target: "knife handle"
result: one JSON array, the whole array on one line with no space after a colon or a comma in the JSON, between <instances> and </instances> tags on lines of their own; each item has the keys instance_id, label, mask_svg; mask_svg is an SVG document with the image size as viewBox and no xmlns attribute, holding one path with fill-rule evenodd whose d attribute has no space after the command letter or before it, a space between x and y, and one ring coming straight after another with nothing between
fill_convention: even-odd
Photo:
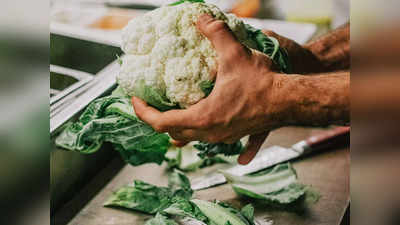
<instances>
[{"instance_id":1,"label":"knife handle","mask_svg":"<svg viewBox=\"0 0 400 225\"><path fill-rule=\"evenodd\" d=\"M350 127L348 126L341 126L321 133L310 137L305 140L307 146L307 150L305 151L313 151L324 150L334 148L349 146L350 144Z\"/></svg>"}]
</instances>

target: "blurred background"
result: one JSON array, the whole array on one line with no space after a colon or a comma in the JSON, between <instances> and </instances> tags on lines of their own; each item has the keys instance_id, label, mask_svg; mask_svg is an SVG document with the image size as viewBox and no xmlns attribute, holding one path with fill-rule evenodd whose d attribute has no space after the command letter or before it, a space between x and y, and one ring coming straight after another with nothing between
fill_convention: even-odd
<instances>
[{"instance_id":1,"label":"blurred background","mask_svg":"<svg viewBox=\"0 0 400 225\"><path fill-rule=\"evenodd\" d=\"M83 85L107 65L115 60L115 55L120 54L118 37L120 29L132 18L168 2L161 0L116 0L112 1L92 0L62 0L42 1L2 0L0 19L0 139L1 143L0 158L0 173L1 177L0 194L1 209L0 224L50 224L49 183L49 155L51 151L49 118L62 109L62 104L50 109L49 98L57 96L73 84ZM265 24L258 24L273 30L277 26L283 35L291 36L300 42L308 38L313 39L348 21L351 14L352 74L352 121L351 222L355 224L400 224L400 197L398 193L400 168L400 140L399 136L400 94L400 58L399 1L393 0L382 1L364 0L341 1L337 0L214 0L210 1L224 10L242 17L266 19ZM301 35L296 25L289 26L272 25L271 19L291 22L298 24L311 24L315 29L308 26L302 26L309 33L306 37ZM53 65L49 71L49 64Z\"/></svg>"},{"instance_id":2,"label":"blurred background","mask_svg":"<svg viewBox=\"0 0 400 225\"><path fill-rule=\"evenodd\" d=\"M352 224L388 224L392 225L400 223L400 195L396 193L400 184L400 143L399 139L400 91L398 87L400 83L400 66L399 62L400 56L400 19L398 11L400 5L400 1L387 1L383 2L377 1L352 0L351 5L351 31L352 65L351 77L352 101L351 170L351 194L352 202L351 220Z\"/></svg>"},{"instance_id":3,"label":"blurred background","mask_svg":"<svg viewBox=\"0 0 400 225\"><path fill-rule=\"evenodd\" d=\"M0 224L12 223L19 224L45 224L49 219L48 205L49 169L48 155L49 151L49 132L48 89L49 77L48 73L49 47L49 3L44 1L1 1L0 26L0 115L0 175L1 179L0 190Z\"/></svg>"}]
</instances>

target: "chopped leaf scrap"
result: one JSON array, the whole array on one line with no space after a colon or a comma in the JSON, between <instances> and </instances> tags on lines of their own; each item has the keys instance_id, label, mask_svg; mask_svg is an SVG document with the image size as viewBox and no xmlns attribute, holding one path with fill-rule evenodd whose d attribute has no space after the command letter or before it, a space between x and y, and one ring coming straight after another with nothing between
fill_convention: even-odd
<instances>
[{"instance_id":1,"label":"chopped leaf scrap","mask_svg":"<svg viewBox=\"0 0 400 225\"><path fill-rule=\"evenodd\" d=\"M230 205L226 203L218 202L213 202L205 201L197 199L190 200L193 202L210 221L212 224L219 225L225 225L229 224L234 225L255 225L254 220L248 218L254 218L253 214L254 210L250 205L244 207L242 210L245 211L245 216L240 209L240 211L236 209Z\"/></svg>"},{"instance_id":2,"label":"chopped leaf scrap","mask_svg":"<svg viewBox=\"0 0 400 225\"><path fill-rule=\"evenodd\" d=\"M145 225L180 225L173 220L168 218L160 213L157 213L155 217L150 219L151 220L146 221Z\"/></svg>"},{"instance_id":3,"label":"chopped leaf scrap","mask_svg":"<svg viewBox=\"0 0 400 225\"><path fill-rule=\"evenodd\" d=\"M172 157L166 157L167 164L167 168L170 170L177 169L184 172L190 172L195 171L200 168L203 168L211 166L217 164L225 164L230 162L222 157L218 156L202 158L195 157L199 159L197 159L186 165L182 165L182 156L182 149L178 149L176 155Z\"/></svg>"},{"instance_id":4,"label":"chopped leaf scrap","mask_svg":"<svg viewBox=\"0 0 400 225\"><path fill-rule=\"evenodd\" d=\"M218 143L214 144L202 142L200 142L193 147L197 148L200 152L199 151L198 156L201 158L212 157L218 154L222 154L226 156L231 156L240 154L244 149L244 147L241 142L242 141L238 141L232 144Z\"/></svg>"},{"instance_id":5,"label":"chopped leaf scrap","mask_svg":"<svg viewBox=\"0 0 400 225\"><path fill-rule=\"evenodd\" d=\"M239 176L233 175L224 171L220 171L225 177L231 185L234 191L240 195L246 196L251 198L260 200L263 202L271 204L285 205L289 204L312 197L314 202L318 201L318 194L316 191L312 191L310 187L299 183L298 181L296 172L289 162L288 163L280 164L268 170L245 176Z\"/></svg>"},{"instance_id":6,"label":"chopped leaf scrap","mask_svg":"<svg viewBox=\"0 0 400 225\"><path fill-rule=\"evenodd\" d=\"M255 225L254 220L254 209L251 205L247 205L240 210L233 207L228 204L220 202L210 202L192 198L193 191L190 187L190 183L187 176L176 170L169 175L168 187L159 187L139 180L135 180L133 185L129 185L121 188L112 194L110 198L103 204L107 206L121 207L155 215L155 217L147 221L145 225L177 225L175 218L191 218L201 223L216 225Z\"/></svg>"},{"instance_id":7,"label":"chopped leaf scrap","mask_svg":"<svg viewBox=\"0 0 400 225\"><path fill-rule=\"evenodd\" d=\"M176 171L169 176L168 187L159 187L136 179L133 184L122 187L112 194L108 200L103 204L106 206L112 206L121 207L151 214L154 214L161 211L180 199L185 199L189 200L191 198L193 191L190 187L189 179L181 172Z\"/></svg>"}]
</instances>

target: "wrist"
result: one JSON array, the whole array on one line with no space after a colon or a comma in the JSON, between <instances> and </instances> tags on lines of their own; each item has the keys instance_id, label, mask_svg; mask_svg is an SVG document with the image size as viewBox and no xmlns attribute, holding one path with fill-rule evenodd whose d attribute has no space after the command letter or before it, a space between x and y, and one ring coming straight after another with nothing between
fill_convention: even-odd
<instances>
[{"instance_id":1,"label":"wrist","mask_svg":"<svg viewBox=\"0 0 400 225\"><path fill-rule=\"evenodd\" d=\"M271 89L269 92L270 94L266 104L268 105L267 110L266 117L270 119L272 122L276 123L276 127L288 126L294 123L293 106L294 106L293 101L290 96L290 91L288 88L289 82L291 82L290 77L294 75L288 75L279 73L275 73L273 76L273 84Z\"/></svg>"},{"instance_id":2,"label":"wrist","mask_svg":"<svg viewBox=\"0 0 400 225\"><path fill-rule=\"evenodd\" d=\"M311 125L313 120L313 110L308 110L314 106L319 100L310 98L310 95L313 96L312 88L307 85L314 78L311 76L307 76L294 74L290 75L284 74L275 74L274 78L273 93L271 101L274 108L272 112L278 120L281 126L300 125Z\"/></svg>"},{"instance_id":3,"label":"wrist","mask_svg":"<svg viewBox=\"0 0 400 225\"><path fill-rule=\"evenodd\" d=\"M278 119L282 126L292 125L325 126L331 124L341 124L349 121L349 88L350 84L348 72L337 73L337 74L314 76L295 75L275 74L271 97L270 99L272 107L270 112Z\"/></svg>"}]
</instances>

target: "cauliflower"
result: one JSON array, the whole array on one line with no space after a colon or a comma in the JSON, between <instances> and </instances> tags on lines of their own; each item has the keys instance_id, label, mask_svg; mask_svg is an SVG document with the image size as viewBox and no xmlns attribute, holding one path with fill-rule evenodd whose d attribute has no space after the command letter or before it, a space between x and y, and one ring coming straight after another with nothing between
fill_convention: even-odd
<instances>
[{"instance_id":1,"label":"cauliflower","mask_svg":"<svg viewBox=\"0 0 400 225\"><path fill-rule=\"evenodd\" d=\"M165 6L152 11L138 18L132 19L122 32L122 49L127 55L123 61L120 73L117 77L117 82L129 96L137 96L147 100L148 94L143 88L151 88L152 96L170 105L178 105L182 108L187 108L206 96L200 86L202 82L213 81L212 71L216 69L216 53L210 41L199 32L195 25L199 15L206 13L226 22L239 41L255 49L255 45L248 41L248 34L243 22L233 15L226 15L215 6L210 4L186 2L175 6ZM147 86L142 88L138 83Z\"/></svg>"},{"instance_id":2,"label":"cauliflower","mask_svg":"<svg viewBox=\"0 0 400 225\"><path fill-rule=\"evenodd\" d=\"M168 135L155 132L150 126L135 117L129 96L138 96L149 104L163 111L175 108L186 108L202 99L212 91L214 84L212 73L216 68L216 53L208 39L202 36L195 26L199 14L207 13L226 22L238 40L247 47L257 50L265 54L278 65L282 72L290 73L290 65L286 51L280 47L277 40L246 24L233 15L223 13L215 6L206 4L201 0L179 0L171 6L167 6L154 10L139 18L134 18L123 30L121 47L126 54L122 59L122 65L117 80L119 86L111 96L100 98L91 103L83 113L77 123L70 124L57 138L56 144L67 149L84 153L92 153L98 150L104 140L113 143L124 159L133 165L138 165L151 162L162 163L170 143ZM230 145L221 143L215 144L200 143L194 147L200 150L199 156L222 153L226 155L238 154L244 149L240 141Z\"/></svg>"}]
</instances>

